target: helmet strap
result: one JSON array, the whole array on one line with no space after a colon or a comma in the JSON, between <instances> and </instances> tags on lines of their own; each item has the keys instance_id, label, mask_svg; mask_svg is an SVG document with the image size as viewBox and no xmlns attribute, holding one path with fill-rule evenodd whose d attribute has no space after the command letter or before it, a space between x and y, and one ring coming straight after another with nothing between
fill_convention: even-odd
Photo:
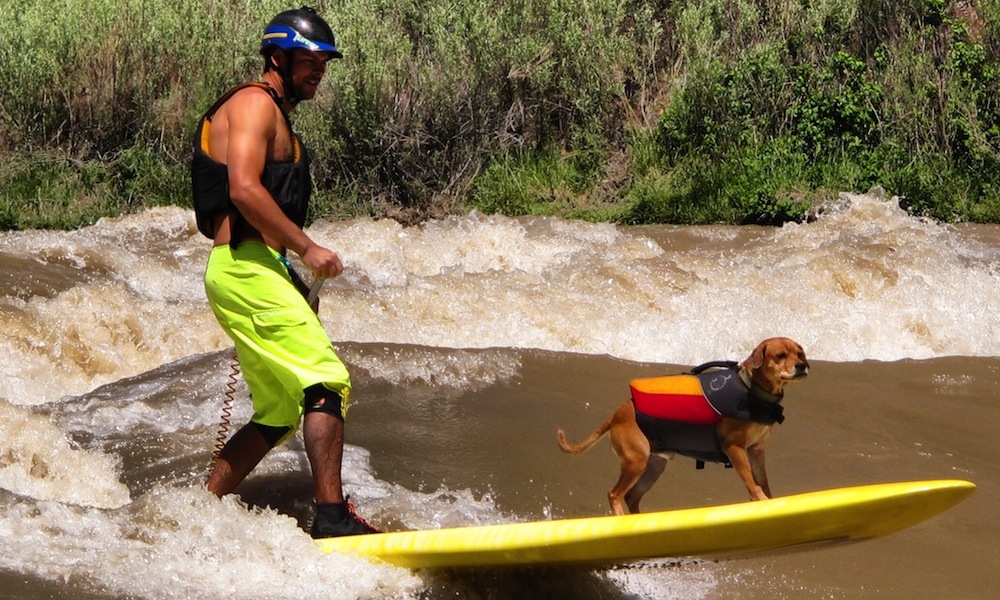
<instances>
[{"instance_id":1,"label":"helmet strap","mask_svg":"<svg viewBox=\"0 0 1000 600\"><path fill-rule=\"evenodd\" d=\"M295 106L302 100L296 95L292 80L293 58L293 50L284 50L285 62L284 68L280 72L282 79L285 97L286 101Z\"/></svg>"},{"instance_id":2,"label":"helmet strap","mask_svg":"<svg viewBox=\"0 0 1000 600\"><path fill-rule=\"evenodd\" d=\"M277 72L282 84L283 96L276 96L280 104L286 102L294 106L298 104L301 100L295 93L292 78L292 59L291 52L286 50L275 50L280 51L284 54L284 65L271 63L270 68ZM270 63L272 59L273 54L267 58Z\"/></svg>"}]
</instances>

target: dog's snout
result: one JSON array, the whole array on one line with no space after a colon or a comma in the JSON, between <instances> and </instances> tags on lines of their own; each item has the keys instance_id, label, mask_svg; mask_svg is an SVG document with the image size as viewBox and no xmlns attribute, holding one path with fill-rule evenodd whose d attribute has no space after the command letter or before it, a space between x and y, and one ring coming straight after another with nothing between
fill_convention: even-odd
<instances>
[{"instance_id":1,"label":"dog's snout","mask_svg":"<svg viewBox=\"0 0 1000 600\"><path fill-rule=\"evenodd\" d=\"M803 361L795 363L795 372L797 376L803 376L808 374L809 368L809 364Z\"/></svg>"}]
</instances>

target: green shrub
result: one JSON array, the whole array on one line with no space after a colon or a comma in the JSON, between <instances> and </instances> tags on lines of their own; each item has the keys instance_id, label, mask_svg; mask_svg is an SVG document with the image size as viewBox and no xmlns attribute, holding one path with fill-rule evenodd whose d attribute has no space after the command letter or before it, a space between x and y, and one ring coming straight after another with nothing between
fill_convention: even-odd
<instances>
[{"instance_id":1,"label":"green shrub","mask_svg":"<svg viewBox=\"0 0 1000 600\"><path fill-rule=\"evenodd\" d=\"M697 30L682 47L691 60L685 80L662 115L656 134L663 151L663 170L671 170L671 187L644 185L632 220L690 218L739 222L768 222L796 217L834 189L864 190L878 184L903 197L902 205L916 213L943 219L982 219L997 212L998 156L997 56L990 56L969 24L983 13L958 14L956 4L932 0L902 2L861 1L855 9L843 3L800 5L798 15L788 2L771 3L781 25L763 33L751 25L765 22L750 4L739 2L706 2L688 6L678 21ZM693 208L686 213L678 208L685 203Z\"/></svg>"}]
</instances>

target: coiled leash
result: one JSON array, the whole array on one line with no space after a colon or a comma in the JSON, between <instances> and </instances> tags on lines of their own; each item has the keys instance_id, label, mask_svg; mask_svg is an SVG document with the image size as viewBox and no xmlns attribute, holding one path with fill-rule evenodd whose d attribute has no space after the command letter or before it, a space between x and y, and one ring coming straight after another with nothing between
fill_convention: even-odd
<instances>
[{"instance_id":1,"label":"coiled leash","mask_svg":"<svg viewBox=\"0 0 1000 600\"><path fill-rule=\"evenodd\" d=\"M221 418L218 432L216 437L215 448L213 455L213 466L218 459L228 437L232 408L234 401L234 396L238 380L237 377L240 372L240 365L236 354L234 350L230 357L229 374L223 401Z\"/></svg>"}]
</instances>

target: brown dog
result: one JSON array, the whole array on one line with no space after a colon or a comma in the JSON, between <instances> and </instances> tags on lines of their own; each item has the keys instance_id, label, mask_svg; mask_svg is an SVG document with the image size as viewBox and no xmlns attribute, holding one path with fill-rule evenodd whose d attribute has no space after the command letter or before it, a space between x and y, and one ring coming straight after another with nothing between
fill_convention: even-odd
<instances>
[{"instance_id":1,"label":"brown dog","mask_svg":"<svg viewBox=\"0 0 1000 600\"><path fill-rule=\"evenodd\" d=\"M724 415L712 424L693 425L705 429L720 452L717 458L700 456L674 447L669 443L650 438L657 425L657 420L641 413L637 416L637 393L635 385L644 381L654 381L664 385L683 377L689 386L695 375L685 375L633 382L633 397L623 403L610 418L585 440L575 445L569 444L561 427L557 432L559 447L566 453L577 454L589 449L605 434L610 432L612 446L619 459L621 468L619 479L607 496L615 515L624 515L623 500L631 513L638 513L640 500L662 474L670 458L677 453L732 464L754 501L772 497L765 469L765 444L775 423L782 420L780 402L785 384L808 375L809 365L802 347L790 338L776 337L762 341L739 367L739 371L720 372L712 381L692 384L715 388L715 381L730 380L743 390L744 398L741 411L750 405L749 418L735 418ZM667 423L667 432L681 432L676 427L689 428L688 424Z\"/></svg>"}]
</instances>

